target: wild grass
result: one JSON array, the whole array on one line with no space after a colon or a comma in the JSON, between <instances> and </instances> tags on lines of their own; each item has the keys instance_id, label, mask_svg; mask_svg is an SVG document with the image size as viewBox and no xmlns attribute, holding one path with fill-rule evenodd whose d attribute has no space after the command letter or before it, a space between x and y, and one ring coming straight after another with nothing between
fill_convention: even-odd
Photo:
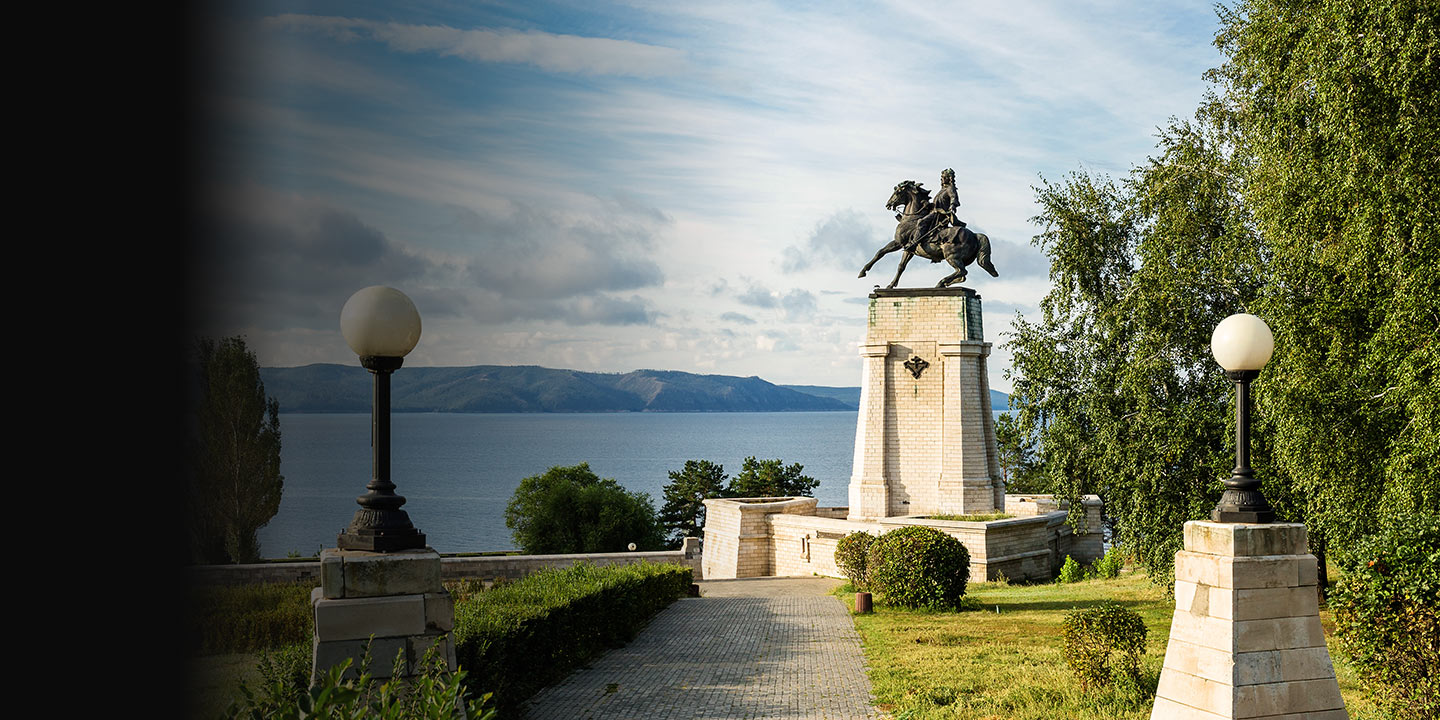
<instances>
[{"instance_id":1,"label":"wild grass","mask_svg":"<svg viewBox=\"0 0 1440 720\"><path fill-rule=\"evenodd\" d=\"M1071 718L1077 720L1148 719L1163 660L1174 607L1163 589L1138 572L1125 572L1115 579L1093 579L1070 584L1012 585L1001 583L971 583L968 595L981 610L964 612L938 612L877 606L873 614L853 616L861 637L878 706L898 720L920 720L926 718L964 718L978 720ZM1128 697L1112 688L1082 690L1064 661L1062 631L1064 616L1073 609L1090 607L1108 599L1141 615L1149 632L1140 668L1143 698ZM1352 720L1379 720L1382 716L1363 696L1355 676L1330 645L1343 695ZM843 585L835 592L853 606L853 589ZM1332 629L1327 611L1321 611L1328 638Z\"/></svg>"},{"instance_id":2,"label":"wild grass","mask_svg":"<svg viewBox=\"0 0 1440 720\"><path fill-rule=\"evenodd\" d=\"M983 513L959 515L951 514L944 514L928 515L928 519L947 521L982 522L1014 518L1016 516L1012 514L1001 512L994 513Z\"/></svg>"}]
</instances>

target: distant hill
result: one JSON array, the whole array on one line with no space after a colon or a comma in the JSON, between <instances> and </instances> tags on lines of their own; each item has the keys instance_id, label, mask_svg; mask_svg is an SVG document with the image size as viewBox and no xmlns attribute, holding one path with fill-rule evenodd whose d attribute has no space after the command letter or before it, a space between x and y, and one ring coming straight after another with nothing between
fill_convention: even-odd
<instances>
[{"instance_id":1,"label":"distant hill","mask_svg":"<svg viewBox=\"0 0 1440 720\"><path fill-rule=\"evenodd\" d=\"M783 385L781 387L816 396L836 399L845 403L851 409L858 409L861 391L861 387L838 387L799 385ZM992 389L990 391L993 412L1009 411L1008 395Z\"/></svg>"},{"instance_id":2,"label":"distant hill","mask_svg":"<svg viewBox=\"0 0 1440 720\"><path fill-rule=\"evenodd\" d=\"M760 378L696 374L676 371L640 370L627 373L597 373L532 366L477 366L469 367L405 367L392 377L392 410L396 412L462 412L485 413L568 412L641 412L833 411L857 408L859 388L853 388L854 401L774 385ZM261 368L261 375L267 393L277 399L283 412L308 413L367 413L371 407L371 376L358 365L319 364L291 368ZM847 388L814 388L843 393Z\"/></svg>"}]
</instances>

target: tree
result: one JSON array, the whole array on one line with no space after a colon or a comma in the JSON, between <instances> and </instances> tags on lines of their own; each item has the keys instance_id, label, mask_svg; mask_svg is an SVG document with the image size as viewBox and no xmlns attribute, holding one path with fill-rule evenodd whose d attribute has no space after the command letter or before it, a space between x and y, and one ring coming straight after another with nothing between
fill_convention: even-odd
<instances>
[{"instance_id":1,"label":"tree","mask_svg":"<svg viewBox=\"0 0 1440 720\"><path fill-rule=\"evenodd\" d=\"M785 467L780 459L757 460L752 455L744 460L741 472L731 480L725 494L730 497L770 497L811 496L819 483L815 478L803 475L803 466L799 462Z\"/></svg>"},{"instance_id":2,"label":"tree","mask_svg":"<svg viewBox=\"0 0 1440 720\"><path fill-rule=\"evenodd\" d=\"M256 534L278 512L283 486L280 464L281 439L277 401L266 396L256 357L239 336L220 340L202 339L196 345L196 395L191 405L189 479L186 489L186 519L193 561L205 563L241 563L259 560L259 544Z\"/></svg>"},{"instance_id":3,"label":"tree","mask_svg":"<svg viewBox=\"0 0 1440 720\"><path fill-rule=\"evenodd\" d=\"M680 547L685 537L699 537L705 518L704 499L724 496L727 477L722 465L705 460L687 460L682 470L667 473L671 481L664 488L664 503L660 512L660 521L668 533L670 547Z\"/></svg>"},{"instance_id":4,"label":"tree","mask_svg":"<svg viewBox=\"0 0 1440 720\"><path fill-rule=\"evenodd\" d=\"M1302 3L1250 0L1223 12L1217 43L1229 60L1210 75L1223 92L1222 102L1248 156L1245 196L1270 257L1261 314L1276 333L1276 353L1261 378L1267 385L1265 397L1257 397L1257 414L1271 436L1276 464L1293 481L1293 493L1314 544L1351 545L1397 516L1440 514L1440 309L1440 18L1440 5L1419 0L1373 3L1324 0Z\"/></svg>"},{"instance_id":5,"label":"tree","mask_svg":"<svg viewBox=\"0 0 1440 720\"><path fill-rule=\"evenodd\" d=\"M1034 436L1024 432L1011 414L1006 413L999 416L994 425L999 461L1007 492L1014 493L1047 493L1043 468L1038 458Z\"/></svg>"},{"instance_id":6,"label":"tree","mask_svg":"<svg viewBox=\"0 0 1440 720\"><path fill-rule=\"evenodd\" d=\"M551 468L543 474L522 479L506 509L506 526L511 529L515 543L527 554L622 552L633 542L641 550L659 550L664 548L663 534L648 493L627 491L613 479L598 477L585 462L576 466Z\"/></svg>"},{"instance_id":7,"label":"tree","mask_svg":"<svg viewBox=\"0 0 1440 720\"><path fill-rule=\"evenodd\" d=\"M1017 426L1037 438L1049 486L1071 500L1083 492L1099 492L1117 521L1118 536L1163 583L1186 520L1207 517L1233 461L1233 390L1208 354L1208 335L1227 314L1247 311L1264 317L1276 334L1276 354L1256 383L1252 464L1279 519L1306 522L1317 555L1329 544L1352 543L1399 516L1440 514L1440 327L1440 28L1440 8L1412 0L1383 4L1246 0L1233 10L1223 9L1217 43L1229 60L1207 76L1217 84L1191 122L1173 122L1161 133L1158 152L1121 184L1083 175L1037 189L1044 233L1035 240L1050 257L1053 291L1043 300L1039 322L1018 321L1012 339Z\"/></svg>"},{"instance_id":8,"label":"tree","mask_svg":"<svg viewBox=\"0 0 1440 720\"><path fill-rule=\"evenodd\" d=\"M1185 520L1205 518L1219 496L1221 479L1233 464L1233 441L1228 430L1230 385L1209 355L1209 334L1222 317L1253 307L1259 292L1262 258L1240 192L1241 182L1233 144L1214 114L1203 109L1194 122L1173 121L1161 134L1158 154L1120 183L1078 174L1038 190L1044 233L1035 240L1051 257L1052 292L1042 301L1042 318L1037 324L1019 320L1013 335L1016 423L1004 431L1037 438L1046 486L1073 503L1086 493L1100 493L1119 537L1160 582L1166 582ZM1267 471L1265 447L1257 443L1253 465ZM1285 497L1280 481L1276 498Z\"/></svg>"}]
</instances>

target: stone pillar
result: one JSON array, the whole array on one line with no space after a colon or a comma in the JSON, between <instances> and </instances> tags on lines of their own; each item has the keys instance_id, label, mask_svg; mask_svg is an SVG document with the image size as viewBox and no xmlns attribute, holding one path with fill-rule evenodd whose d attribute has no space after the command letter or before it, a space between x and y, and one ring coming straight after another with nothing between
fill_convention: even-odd
<instances>
[{"instance_id":1,"label":"stone pillar","mask_svg":"<svg viewBox=\"0 0 1440 720\"><path fill-rule=\"evenodd\" d=\"M1317 559L1309 553L1303 524L1243 524L1194 521L1184 524L1184 549L1176 554L1176 608L1151 720L1238 718L1347 719L1317 612Z\"/></svg>"},{"instance_id":2,"label":"stone pillar","mask_svg":"<svg viewBox=\"0 0 1440 720\"><path fill-rule=\"evenodd\" d=\"M889 343L882 343L860 345L860 353L864 359L861 395L849 496L848 518L854 520L878 518L888 516L889 494L885 473L886 455L886 378L888 363Z\"/></svg>"},{"instance_id":3,"label":"stone pillar","mask_svg":"<svg viewBox=\"0 0 1440 720\"><path fill-rule=\"evenodd\" d=\"M352 668L358 668L363 648L372 635L370 673L376 678L390 678L397 653L405 653L405 675L416 675L425 652L438 641L438 654L452 671L456 666L455 648L449 634L453 628L454 602L441 583L441 561L439 553L430 548L382 553L352 550L324 549L321 555L321 586L312 592L314 623L312 682L346 658L353 658Z\"/></svg>"},{"instance_id":4,"label":"stone pillar","mask_svg":"<svg viewBox=\"0 0 1440 720\"><path fill-rule=\"evenodd\" d=\"M986 513L1005 507L989 397L987 359L991 345L984 342L979 295L967 288L875 290L871 295L867 336L859 351L865 359L850 496L849 520L871 520L893 516Z\"/></svg>"}]
</instances>

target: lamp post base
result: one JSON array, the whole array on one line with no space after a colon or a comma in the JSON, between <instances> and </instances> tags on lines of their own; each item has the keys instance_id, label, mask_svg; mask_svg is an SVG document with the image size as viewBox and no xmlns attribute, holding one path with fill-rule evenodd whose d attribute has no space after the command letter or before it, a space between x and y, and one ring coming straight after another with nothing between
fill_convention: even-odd
<instances>
[{"instance_id":1,"label":"lamp post base","mask_svg":"<svg viewBox=\"0 0 1440 720\"><path fill-rule=\"evenodd\" d=\"M426 547L426 536L411 524L406 512L396 509L381 511L364 508L358 510L351 524L337 537L337 547L346 550L360 550L374 552L394 552L404 550L422 549Z\"/></svg>"}]
</instances>

